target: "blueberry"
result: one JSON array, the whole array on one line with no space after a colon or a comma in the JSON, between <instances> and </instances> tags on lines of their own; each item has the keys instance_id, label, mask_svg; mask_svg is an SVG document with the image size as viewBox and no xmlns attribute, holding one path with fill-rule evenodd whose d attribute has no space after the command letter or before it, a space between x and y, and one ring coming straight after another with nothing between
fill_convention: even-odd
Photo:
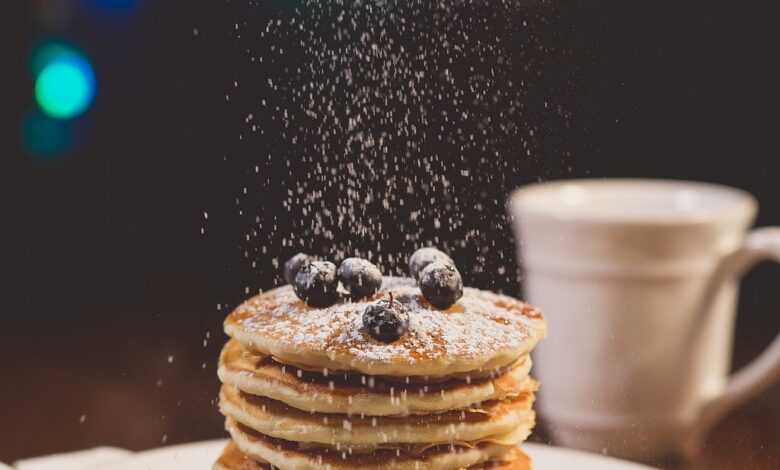
<instances>
[{"instance_id":1,"label":"blueberry","mask_svg":"<svg viewBox=\"0 0 780 470\"><path fill-rule=\"evenodd\" d=\"M337 276L343 286L349 293L352 299L358 299L370 296L377 292L381 286L382 282L382 273L375 265L365 259L357 258L346 258L340 265L338 269Z\"/></svg>"},{"instance_id":2,"label":"blueberry","mask_svg":"<svg viewBox=\"0 0 780 470\"><path fill-rule=\"evenodd\" d=\"M456 268L452 265L440 262L434 262L427 265L420 274L419 286L424 296L430 304L439 309L445 309L449 307L462 297L463 293L463 282L460 274Z\"/></svg>"},{"instance_id":3,"label":"blueberry","mask_svg":"<svg viewBox=\"0 0 780 470\"><path fill-rule=\"evenodd\" d=\"M305 253L298 253L288 260L284 265L284 278L288 284L294 284L296 276L301 267L307 262L315 260L309 255Z\"/></svg>"},{"instance_id":4,"label":"blueberry","mask_svg":"<svg viewBox=\"0 0 780 470\"><path fill-rule=\"evenodd\" d=\"M396 341L408 331L409 325L409 314L407 308L399 302L393 300L391 295L390 301L384 300L368 306L364 312L362 319L363 325L370 335L381 342L388 343Z\"/></svg>"},{"instance_id":5,"label":"blueberry","mask_svg":"<svg viewBox=\"0 0 780 470\"><path fill-rule=\"evenodd\" d=\"M418 249L410 258L409 261L409 273L414 279L419 280L420 273L428 265L433 262L440 262L454 266L456 265L453 260L448 255L437 249L432 247Z\"/></svg>"},{"instance_id":6,"label":"blueberry","mask_svg":"<svg viewBox=\"0 0 780 470\"><path fill-rule=\"evenodd\" d=\"M326 307L335 303L338 298L338 282L336 276L336 267L333 263L325 261L310 261L303 264L297 273L293 285L295 294L309 305L313 307Z\"/></svg>"}]
</instances>

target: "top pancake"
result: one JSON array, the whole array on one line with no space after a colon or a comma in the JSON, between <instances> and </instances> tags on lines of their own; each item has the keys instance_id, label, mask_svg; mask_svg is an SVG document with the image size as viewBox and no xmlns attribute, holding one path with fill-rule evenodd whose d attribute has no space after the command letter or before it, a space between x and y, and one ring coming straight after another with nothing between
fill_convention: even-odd
<instances>
[{"instance_id":1,"label":"top pancake","mask_svg":"<svg viewBox=\"0 0 780 470\"><path fill-rule=\"evenodd\" d=\"M296 297L291 286L280 287L249 299L229 315L225 322L225 332L251 350L273 356L276 360L306 369L352 371L370 375L440 378L463 373L484 373L510 365L529 352L544 337L546 325L541 314L526 304L510 297L465 287L463 297L448 309L439 311L426 301L412 279L386 277L381 290L371 298L353 302L341 302L326 308L312 308ZM388 344L376 340L363 328L362 315L368 306L379 300L388 298L391 292L396 300L403 303L410 311L409 331L396 341Z\"/></svg>"}]
</instances>

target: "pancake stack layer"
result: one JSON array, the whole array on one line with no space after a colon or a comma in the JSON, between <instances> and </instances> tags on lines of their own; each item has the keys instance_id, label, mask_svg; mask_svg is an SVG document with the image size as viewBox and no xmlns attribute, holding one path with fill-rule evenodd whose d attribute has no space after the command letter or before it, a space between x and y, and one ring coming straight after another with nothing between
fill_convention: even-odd
<instances>
[{"instance_id":1,"label":"pancake stack layer","mask_svg":"<svg viewBox=\"0 0 780 470\"><path fill-rule=\"evenodd\" d=\"M214 470L301 469L530 469L530 462L518 447L529 435L536 419L532 409L537 383L528 375L531 367L530 351L545 335L545 324L540 312L512 298L466 287L462 299L444 311L429 306L412 279L385 278L382 289L371 298L319 308L310 307L296 297L290 285L253 297L230 314L225 323L225 332L231 337L221 353L218 375L223 384L220 394L220 411L226 416L226 428L232 439L215 465ZM390 344L376 340L363 328L362 315L368 306L391 295L410 310L408 332Z\"/></svg>"}]
</instances>

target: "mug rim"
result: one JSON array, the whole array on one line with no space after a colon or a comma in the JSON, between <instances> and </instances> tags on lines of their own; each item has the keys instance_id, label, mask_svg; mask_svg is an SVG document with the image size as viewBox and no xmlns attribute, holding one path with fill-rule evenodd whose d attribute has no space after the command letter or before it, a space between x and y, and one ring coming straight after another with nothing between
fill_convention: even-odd
<instances>
[{"instance_id":1,"label":"mug rim","mask_svg":"<svg viewBox=\"0 0 780 470\"><path fill-rule=\"evenodd\" d=\"M732 220L737 217L740 221L753 218L758 210L758 203L755 197L747 191L722 184L685 180L645 178L578 178L554 180L526 185L513 191L510 197L510 207L514 212L552 219L608 224L631 224L695 225L716 223L725 219ZM586 190L609 189L616 191L636 190L644 188L655 190L664 189L680 191L695 191L706 196L721 198L725 202L714 207L704 207L688 208L684 211L672 209L661 211L629 211L611 212L595 210L591 206L586 210L564 203L560 192L569 188L575 194L578 190L580 197ZM543 197L549 198L545 204L538 201Z\"/></svg>"}]
</instances>

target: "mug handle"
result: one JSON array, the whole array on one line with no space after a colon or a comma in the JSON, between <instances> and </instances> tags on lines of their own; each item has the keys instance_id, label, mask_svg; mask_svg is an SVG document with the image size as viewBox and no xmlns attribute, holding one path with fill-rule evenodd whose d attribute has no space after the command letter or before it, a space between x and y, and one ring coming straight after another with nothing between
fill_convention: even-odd
<instances>
[{"instance_id":1,"label":"mug handle","mask_svg":"<svg viewBox=\"0 0 780 470\"><path fill-rule=\"evenodd\" d=\"M780 335L778 335L769 346L752 362L731 376L723 390L704 405L688 446L688 452L696 453L711 427L730 410L755 397L767 388L780 380ZM742 247L722 260L715 272L705 291L703 304L698 316L698 324L703 324L721 287L728 283L738 279L759 262L770 260L780 263L780 227L767 227L754 230L748 235Z\"/></svg>"}]
</instances>

